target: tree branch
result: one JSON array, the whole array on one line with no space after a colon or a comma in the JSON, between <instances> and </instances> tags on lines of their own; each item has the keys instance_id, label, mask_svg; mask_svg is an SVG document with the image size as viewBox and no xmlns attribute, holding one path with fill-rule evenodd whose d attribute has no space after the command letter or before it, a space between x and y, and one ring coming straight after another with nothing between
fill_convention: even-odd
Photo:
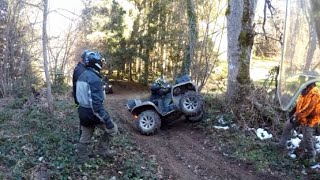
<instances>
[{"instance_id":1,"label":"tree branch","mask_svg":"<svg viewBox=\"0 0 320 180\"><path fill-rule=\"evenodd\" d=\"M24 2L22 3L28 6L35 7L43 11L43 8L41 8L41 2L37 4L33 4L26 2Z\"/></svg>"}]
</instances>

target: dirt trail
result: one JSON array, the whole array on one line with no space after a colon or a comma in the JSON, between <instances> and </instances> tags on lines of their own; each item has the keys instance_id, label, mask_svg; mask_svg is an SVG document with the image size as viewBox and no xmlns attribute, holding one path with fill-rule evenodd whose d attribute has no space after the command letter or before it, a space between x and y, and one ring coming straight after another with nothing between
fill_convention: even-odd
<instances>
[{"instance_id":1,"label":"dirt trail","mask_svg":"<svg viewBox=\"0 0 320 180\"><path fill-rule=\"evenodd\" d=\"M224 156L222 154L218 149L217 145L206 137L205 133L192 127L192 124L181 121L176 123L169 128L158 132L157 134L150 136L145 136L140 134L135 127L132 121L132 116L127 110L125 106L127 100L133 98L142 96L142 92L131 89L127 89L122 87L114 87L114 92L116 93L107 96L107 106L114 117L115 116L124 125L126 130L130 131L139 149L151 158L155 158L162 170L162 179L181 179L185 180L212 179L243 179L247 180L254 179L279 179L268 174L256 173L250 165L233 160L231 160Z\"/></svg>"}]
</instances>

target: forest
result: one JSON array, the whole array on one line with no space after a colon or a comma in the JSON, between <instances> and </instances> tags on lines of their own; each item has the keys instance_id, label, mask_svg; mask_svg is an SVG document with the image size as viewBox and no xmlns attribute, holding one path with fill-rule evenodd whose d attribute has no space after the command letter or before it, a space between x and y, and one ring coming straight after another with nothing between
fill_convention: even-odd
<instances>
[{"instance_id":1,"label":"forest","mask_svg":"<svg viewBox=\"0 0 320 180\"><path fill-rule=\"evenodd\" d=\"M307 80L302 80L301 75L308 77L319 71L319 33L318 28L320 4L315 0L276 1L272 0L75 0L67 6L63 2L51 0L0 0L0 179L184 179L320 179L319 167L310 167L304 159L298 157L303 148L294 146L293 140L289 142L287 152L281 152L272 144L280 138L283 126L289 117L289 112ZM118 152L113 159L106 159L99 156L82 165L77 163L76 145L79 140L79 120L77 108L73 100L72 81L74 68L81 59L81 54L86 50L97 51L103 56L103 68L101 75L108 78L113 88L113 94L106 94L105 107L119 127L119 133L112 143L112 148ZM137 130L133 116L126 107L128 100L136 98L143 99L150 96L150 86L157 79L161 77L172 83L184 75L189 75L203 98L205 112L200 122L187 122L183 120L162 125L158 133L149 136L141 135ZM320 129L316 128L314 136L316 147L320 145ZM102 135L98 130L95 135L91 150L95 151L96 139ZM301 132L298 128L292 136L300 141Z\"/></svg>"}]
</instances>

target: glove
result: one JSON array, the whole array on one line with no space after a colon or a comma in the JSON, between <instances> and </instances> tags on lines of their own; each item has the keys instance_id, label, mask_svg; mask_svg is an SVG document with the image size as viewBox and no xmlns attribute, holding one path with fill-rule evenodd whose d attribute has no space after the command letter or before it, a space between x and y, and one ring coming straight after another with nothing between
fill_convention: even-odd
<instances>
[{"instance_id":1,"label":"glove","mask_svg":"<svg viewBox=\"0 0 320 180\"><path fill-rule=\"evenodd\" d=\"M106 114L103 118L103 122L105 125L107 129L109 129L113 128L114 124L112 118L108 115L110 114Z\"/></svg>"},{"instance_id":2,"label":"glove","mask_svg":"<svg viewBox=\"0 0 320 180\"><path fill-rule=\"evenodd\" d=\"M114 136L118 134L119 133L118 128L118 126L113 122L112 121L113 125L113 128L110 129L106 128L106 132L111 136Z\"/></svg>"},{"instance_id":3,"label":"glove","mask_svg":"<svg viewBox=\"0 0 320 180\"><path fill-rule=\"evenodd\" d=\"M106 131L109 135L113 136L117 134L118 134L118 126L116 125L111 117L108 117L110 118L104 120L105 122L106 127Z\"/></svg>"}]
</instances>

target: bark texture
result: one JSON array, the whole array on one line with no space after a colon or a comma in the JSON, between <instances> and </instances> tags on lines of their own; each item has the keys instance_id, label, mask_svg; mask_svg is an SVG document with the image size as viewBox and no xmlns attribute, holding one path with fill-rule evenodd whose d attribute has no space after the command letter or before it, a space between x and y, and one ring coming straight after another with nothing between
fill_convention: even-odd
<instances>
[{"instance_id":1,"label":"bark texture","mask_svg":"<svg viewBox=\"0 0 320 180\"><path fill-rule=\"evenodd\" d=\"M228 8L226 13L227 17L227 23L228 31L227 29L228 41L228 49L227 53L228 57L228 71L227 100L228 103L233 103L242 101L248 93L248 87L250 84L250 66L251 52L253 44L254 36L254 27L253 22L256 4L258 2L255 0L229 0Z\"/></svg>"}]
</instances>

